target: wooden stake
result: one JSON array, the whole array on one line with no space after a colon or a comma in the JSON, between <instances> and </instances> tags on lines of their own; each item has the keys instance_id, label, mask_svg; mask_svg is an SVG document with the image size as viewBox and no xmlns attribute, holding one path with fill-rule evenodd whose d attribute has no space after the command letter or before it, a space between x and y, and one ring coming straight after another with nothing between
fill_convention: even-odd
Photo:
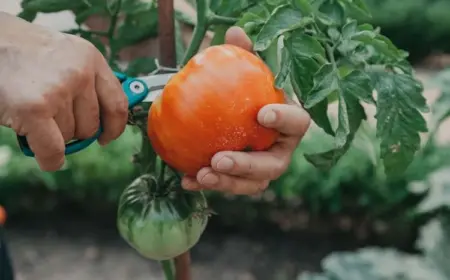
<instances>
[{"instance_id":1,"label":"wooden stake","mask_svg":"<svg viewBox=\"0 0 450 280\"><path fill-rule=\"evenodd\" d=\"M175 30L174 13L174 0L158 0L159 31L158 38L159 36L159 43L160 65L166 67L170 67L175 68L176 66Z\"/></svg>"},{"instance_id":2,"label":"wooden stake","mask_svg":"<svg viewBox=\"0 0 450 280\"><path fill-rule=\"evenodd\" d=\"M175 68L176 66L175 26L174 17L174 0L158 0L159 29L159 44L160 64L161 66ZM179 256L174 259L175 267L175 280L191 280L190 262L190 254L189 251Z\"/></svg>"}]
</instances>

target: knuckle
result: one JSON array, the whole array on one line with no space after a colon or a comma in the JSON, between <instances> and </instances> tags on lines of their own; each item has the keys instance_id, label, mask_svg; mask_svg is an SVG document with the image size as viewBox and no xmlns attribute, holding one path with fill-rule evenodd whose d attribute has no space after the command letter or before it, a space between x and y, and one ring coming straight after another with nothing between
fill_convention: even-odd
<instances>
[{"instance_id":1,"label":"knuckle","mask_svg":"<svg viewBox=\"0 0 450 280\"><path fill-rule=\"evenodd\" d=\"M289 160L283 159L278 159L280 160L275 160L270 172L269 173L269 178L270 180L274 180L281 176L286 170L288 168L289 164Z\"/></svg>"}]
</instances>

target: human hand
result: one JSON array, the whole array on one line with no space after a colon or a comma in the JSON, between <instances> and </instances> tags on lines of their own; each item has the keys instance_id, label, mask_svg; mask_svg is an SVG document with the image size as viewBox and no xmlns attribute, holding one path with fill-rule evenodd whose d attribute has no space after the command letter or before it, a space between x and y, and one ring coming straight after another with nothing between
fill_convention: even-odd
<instances>
[{"instance_id":1,"label":"human hand","mask_svg":"<svg viewBox=\"0 0 450 280\"><path fill-rule=\"evenodd\" d=\"M306 132L310 124L310 118L307 112L298 104L286 97L289 104L271 104L263 107L258 114L258 122L265 127L276 129L280 132L280 136L277 141L268 151L258 152L240 152L228 151L220 152L213 156L210 167L203 168L197 174L196 178L184 177L182 181L183 188L190 190L200 190L204 189L215 190L240 195L249 195L261 192L267 188L271 180L276 179L284 173L288 167L292 155L298 144ZM233 27L228 30L225 39L226 43L236 45L252 52L252 43L243 30L237 27Z\"/></svg>"},{"instance_id":2,"label":"human hand","mask_svg":"<svg viewBox=\"0 0 450 280\"><path fill-rule=\"evenodd\" d=\"M10 127L19 135L25 136L41 169L45 171L54 171L60 169L64 163L65 143L73 139L85 139L91 137L98 131L101 117L103 132L98 140L100 144L104 145L120 136L125 129L128 113L128 103L120 84L100 52L89 42L79 37L54 31L32 24L8 14L0 12L0 26L8 26L0 30L0 125Z\"/></svg>"}]
</instances>

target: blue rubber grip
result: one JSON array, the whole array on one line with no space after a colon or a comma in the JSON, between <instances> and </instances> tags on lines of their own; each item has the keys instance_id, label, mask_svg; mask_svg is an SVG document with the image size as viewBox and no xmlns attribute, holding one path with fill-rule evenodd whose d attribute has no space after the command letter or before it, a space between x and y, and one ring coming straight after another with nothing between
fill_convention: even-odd
<instances>
[{"instance_id":1,"label":"blue rubber grip","mask_svg":"<svg viewBox=\"0 0 450 280\"><path fill-rule=\"evenodd\" d=\"M124 94L128 97L128 108L131 109L138 104L143 101L149 92L148 87L145 82L137 78L131 78L122 73L114 72L115 75L119 80L121 82ZM73 154L82 150L89 146L98 139L102 132L101 124L96 134L92 137L87 139L75 139L65 145L65 155ZM24 155L31 157L34 157L34 154L29 145L25 136L21 136L17 135L19 146Z\"/></svg>"}]
</instances>

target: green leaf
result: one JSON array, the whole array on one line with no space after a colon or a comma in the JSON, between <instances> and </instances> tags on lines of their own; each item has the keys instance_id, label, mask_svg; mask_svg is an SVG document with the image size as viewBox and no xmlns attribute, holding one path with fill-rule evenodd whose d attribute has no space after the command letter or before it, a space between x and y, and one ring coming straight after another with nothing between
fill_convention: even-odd
<instances>
[{"instance_id":1,"label":"green leaf","mask_svg":"<svg viewBox=\"0 0 450 280\"><path fill-rule=\"evenodd\" d=\"M420 82L416 80L411 76L404 74L397 74L385 71L371 71L369 73L373 84L377 92L377 111L375 116L377 120L377 137L381 139L380 149L385 168L385 171L388 176L393 176L402 174L413 160L415 152L420 148L420 137L419 133L428 131L426 122L421 113L428 111L426 100L422 94L423 88Z\"/></svg>"},{"instance_id":2,"label":"green leaf","mask_svg":"<svg viewBox=\"0 0 450 280\"><path fill-rule=\"evenodd\" d=\"M288 40L288 44L290 45L290 49L294 56L312 57L323 63L326 61L326 57L325 50L318 40L311 36L306 34L300 29L292 32L291 36Z\"/></svg>"},{"instance_id":3,"label":"green leaf","mask_svg":"<svg viewBox=\"0 0 450 280\"><path fill-rule=\"evenodd\" d=\"M313 8L309 0L292 0L293 6L298 9L305 15L309 15L313 12Z\"/></svg>"},{"instance_id":4,"label":"green leaf","mask_svg":"<svg viewBox=\"0 0 450 280\"><path fill-rule=\"evenodd\" d=\"M29 22L33 22L37 15L37 12L31 10L25 9L21 11L17 16Z\"/></svg>"},{"instance_id":5,"label":"green leaf","mask_svg":"<svg viewBox=\"0 0 450 280\"><path fill-rule=\"evenodd\" d=\"M289 76L291 70L292 60L290 56L290 52L289 52L288 48L282 48L281 65L281 67L275 78L275 87L279 89L283 89L285 83Z\"/></svg>"},{"instance_id":6,"label":"green leaf","mask_svg":"<svg viewBox=\"0 0 450 280\"><path fill-rule=\"evenodd\" d=\"M351 20L342 27L342 39L339 44L337 49L343 54L347 55L353 52L356 48L364 43L369 43L373 41L376 36L376 33L370 30L362 29L364 26L360 28L355 20Z\"/></svg>"},{"instance_id":7,"label":"green leaf","mask_svg":"<svg viewBox=\"0 0 450 280\"><path fill-rule=\"evenodd\" d=\"M147 9L132 14L128 14L125 18L124 22L119 26L114 47L119 49L128 46L133 45L147 39L158 35L158 12L157 7L151 6L147 6Z\"/></svg>"},{"instance_id":8,"label":"green leaf","mask_svg":"<svg viewBox=\"0 0 450 280\"><path fill-rule=\"evenodd\" d=\"M369 9L365 3L364 0L338 0L345 8L350 17L361 19L367 19L371 18L371 14Z\"/></svg>"},{"instance_id":9,"label":"green leaf","mask_svg":"<svg viewBox=\"0 0 450 280\"><path fill-rule=\"evenodd\" d=\"M323 171L329 171L334 166L335 166L342 157L349 149L354 138L363 120L367 119L364 109L357 98L347 92L339 94L338 126L335 138L335 148L324 152L313 154L305 154L305 159L317 168Z\"/></svg>"},{"instance_id":10,"label":"green leaf","mask_svg":"<svg viewBox=\"0 0 450 280\"><path fill-rule=\"evenodd\" d=\"M31 12L54 13L63 11L68 10L74 10L87 7L89 6L83 1L65 0L30 0L28 1L23 1L20 6L25 10Z\"/></svg>"},{"instance_id":11,"label":"green leaf","mask_svg":"<svg viewBox=\"0 0 450 280\"><path fill-rule=\"evenodd\" d=\"M304 104L305 108L311 108L320 102L326 99L330 94L334 93L339 90L339 83L338 76L335 70L333 65L329 63L324 64L314 76L314 86L308 94L307 98Z\"/></svg>"},{"instance_id":12,"label":"green leaf","mask_svg":"<svg viewBox=\"0 0 450 280\"><path fill-rule=\"evenodd\" d=\"M306 25L312 22L312 19L308 17L303 17L302 13L298 10L294 9L289 5L283 5L276 8L272 13L270 17L267 22L266 22L257 36L256 41L254 47L255 51L262 51L266 50L277 37L282 34L286 32Z\"/></svg>"},{"instance_id":13,"label":"green leaf","mask_svg":"<svg viewBox=\"0 0 450 280\"><path fill-rule=\"evenodd\" d=\"M75 13L75 22L79 25L83 23L90 17L94 15L106 15L107 11L104 5L100 5L102 6L95 6L82 10L78 11L80 12Z\"/></svg>"},{"instance_id":14,"label":"green leaf","mask_svg":"<svg viewBox=\"0 0 450 280\"><path fill-rule=\"evenodd\" d=\"M313 81L314 73L319 70L320 66L315 60L309 57L299 56L294 56L291 50L291 56L293 56L293 60L291 73L290 78L294 91L299 100L304 103L307 97L307 94L313 86ZM314 122L320 127L328 134L334 136L334 132L327 114L328 108L328 104L327 100L323 100L315 106L311 108L304 108L309 114Z\"/></svg>"},{"instance_id":15,"label":"green leaf","mask_svg":"<svg viewBox=\"0 0 450 280\"><path fill-rule=\"evenodd\" d=\"M340 3L336 1L332 0L327 0L321 5L316 13L316 16L320 23L321 23L327 26L338 26L343 24L345 19L345 13L344 9Z\"/></svg>"},{"instance_id":16,"label":"green leaf","mask_svg":"<svg viewBox=\"0 0 450 280\"><path fill-rule=\"evenodd\" d=\"M141 57L143 58L138 58L130 62L125 72L128 76L137 77L141 75L145 75L150 73L157 69L157 63L155 58L149 57Z\"/></svg>"},{"instance_id":17,"label":"green leaf","mask_svg":"<svg viewBox=\"0 0 450 280\"><path fill-rule=\"evenodd\" d=\"M360 70L354 70L344 77L342 83L342 87L345 91L350 93L356 98L366 102L370 104L374 104L376 103L373 96L373 89L371 85L371 81L370 76L366 73Z\"/></svg>"},{"instance_id":18,"label":"green leaf","mask_svg":"<svg viewBox=\"0 0 450 280\"><path fill-rule=\"evenodd\" d=\"M371 97L372 92L371 81L368 75L361 71L356 70L341 78L338 71L334 68L332 64L324 64L318 72L314 76L314 86L308 94L305 104L305 108L311 108L315 106L319 103L327 99L331 94L335 94L338 99L338 125L335 137L335 144L338 149L345 146L349 140L348 136L352 133L356 132L362 119L365 119L365 114L361 113L364 111L359 103L358 99L371 103L374 103L373 97ZM357 124L351 126L350 121ZM351 111L347 107L352 105ZM355 102L359 105L354 104Z\"/></svg>"}]
</instances>

